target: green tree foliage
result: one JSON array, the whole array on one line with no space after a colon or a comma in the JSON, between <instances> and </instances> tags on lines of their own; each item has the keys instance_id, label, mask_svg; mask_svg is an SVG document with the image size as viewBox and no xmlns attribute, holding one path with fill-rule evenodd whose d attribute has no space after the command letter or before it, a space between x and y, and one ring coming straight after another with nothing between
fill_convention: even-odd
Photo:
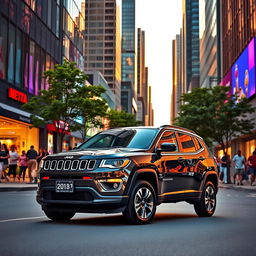
<instances>
[{"instance_id":1,"label":"green tree foliage","mask_svg":"<svg viewBox=\"0 0 256 256\"><path fill-rule=\"evenodd\" d=\"M136 126L140 125L141 123L138 121L136 121L135 116L132 114L128 113L124 111L110 110L107 115L107 117L109 120L109 128L123 127Z\"/></svg>"},{"instance_id":2,"label":"green tree foliage","mask_svg":"<svg viewBox=\"0 0 256 256\"><path fill-rule=\"evenodd\" d=\"M38 127L39 125L52 124L56 125L58 140L57 151L62 151L62 144L64 136L63 130L69 129L71 131L82 130L86 133L89 121L94 125L100 125L100 121L99 116L106 114L107 105L105 100L104 100L99 96L106 90L100 86L87 86L85 83L87 76L77 68L75 63L64 61L63 65L56 65L54 70L45 71L44 76L49 84L49 90L42 90L39 96L35 96L30 99L28 103L22 106L32 114L31 118L34 126ZM76 121L78 117L84 119L84 123L79 125Z\"/></svg>"},{"instance_id":3,"label":"green tree foliage","mask_svg":"<svg viewBox=\"0 0 256 256\"><path fill-rule=\"evenodd\" d=\"M197 88L192 90L192 92L185 94L181 97L182 104L179 115L175 120L175 124L187 128L194 130L198 134L203 137L207 144L211 146L214 141L220 144L226 154L230 140L242 134L246 134L250 133L254 126L254 120L249 119L247 115L255 111L246 98L239 100L237 96L229 95L228 93L230 89L229 87L218 86L209 89L205 88Z\"/></svg>"}]
</instances>

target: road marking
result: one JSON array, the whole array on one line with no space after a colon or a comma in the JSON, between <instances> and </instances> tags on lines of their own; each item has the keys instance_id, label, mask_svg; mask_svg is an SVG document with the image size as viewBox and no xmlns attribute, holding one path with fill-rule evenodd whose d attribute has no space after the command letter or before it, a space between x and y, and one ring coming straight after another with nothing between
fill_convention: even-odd
<instances>
[{"instance_id":1,"label":"road marking","mask_svg":"<svg viewBox=\"0 0 256 256\"><path fill-rule=\"evenodd\" d=\"M14 219L0 220L0 223L11 222L16 221L31 220L35 219L46 218L45 216L41 216L37 217L33 217L19 218Z\"/></svg>"}]
</instances>

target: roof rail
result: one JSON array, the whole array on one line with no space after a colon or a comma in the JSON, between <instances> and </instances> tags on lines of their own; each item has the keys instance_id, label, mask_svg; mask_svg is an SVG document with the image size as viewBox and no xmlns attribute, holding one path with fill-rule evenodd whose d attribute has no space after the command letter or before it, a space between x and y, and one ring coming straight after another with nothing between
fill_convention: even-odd
<instances>
[{"instance_id":1,"label":"roof rail","mask_svg":"<svg viewBox=\"0 0 256 256\"><path fill-rule=\"evenodd\" d=\"M163 125L159 127L162 128L168 128L166 127L181 129L185 131L187 131L191 133L195 133L194 134L196 133L194 131L187 128L179 127L181 126L171 125Z\"/></svg>"}]
</instances>

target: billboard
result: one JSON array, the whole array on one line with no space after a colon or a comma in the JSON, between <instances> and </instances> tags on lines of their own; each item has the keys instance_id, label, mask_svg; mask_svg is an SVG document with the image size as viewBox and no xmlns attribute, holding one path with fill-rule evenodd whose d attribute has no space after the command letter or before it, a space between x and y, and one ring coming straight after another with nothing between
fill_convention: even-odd
<instances>
[{"instance_id":1,"label":"billboard","mask_svg":"<svg viewBox=\"0 0 256 256\"><path fill-rule=\"evenodd\" d=\"M238 100L245 97L248 98L254 94L255 94L256 90L255 77L255 38L253 38L245 49L240 56L236 61L232 67L232 94L233 94L237 93L238 97Z\"/></svg>"}]
</instances>

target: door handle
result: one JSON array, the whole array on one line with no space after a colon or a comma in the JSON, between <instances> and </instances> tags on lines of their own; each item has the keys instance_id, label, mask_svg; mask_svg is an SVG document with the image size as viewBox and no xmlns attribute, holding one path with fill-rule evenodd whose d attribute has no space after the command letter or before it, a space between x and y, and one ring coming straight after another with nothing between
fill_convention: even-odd
<instances>
[{"instance_id":1,"label":"door handle","mask_svg":"<svg viewBox=\"0 0 256 256\"><path fill-rule=\"evenodd\" d=\"M207 158L202 157L201 155L198 159L202 161L206 159Z\"/></svg>"}]
</instances>

